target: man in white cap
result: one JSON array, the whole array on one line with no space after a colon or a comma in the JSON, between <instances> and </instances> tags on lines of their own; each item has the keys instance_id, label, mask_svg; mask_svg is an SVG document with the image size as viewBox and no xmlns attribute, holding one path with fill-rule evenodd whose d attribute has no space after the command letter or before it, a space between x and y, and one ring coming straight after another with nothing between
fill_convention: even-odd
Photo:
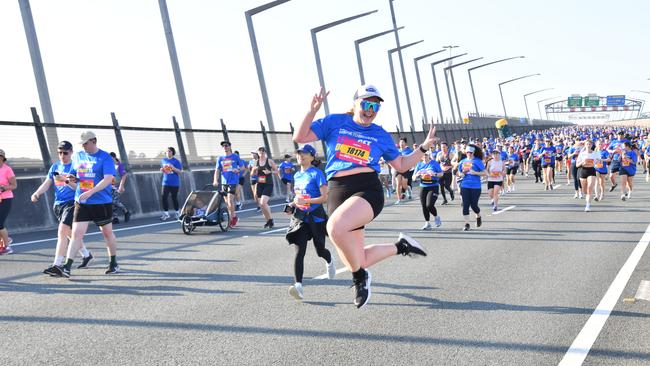
<instances>
[{"instance_id":1,"label":"man in white cap","mask_svg":"<svg viewBox=\"0 0 650 366\"><path fill-rule=\"evenodd\" d=\"M91 131L82 132L80 143L83 147L83 151L77 152L73 157L71 171L67 178L77 182L77 186L75 194L75 208L72 229L72 237L67 254L67 260L63 270L63 277L69 277L74 257L81 247L83 238L91 221L98 225L106 242L110 261L106 274L112 274L119 273L120 269L116 260L117 243L112 228L112 181L115 174L115 168L112 157L107 152L97 148L97 136Z\"/></svg>"}]
</instances>

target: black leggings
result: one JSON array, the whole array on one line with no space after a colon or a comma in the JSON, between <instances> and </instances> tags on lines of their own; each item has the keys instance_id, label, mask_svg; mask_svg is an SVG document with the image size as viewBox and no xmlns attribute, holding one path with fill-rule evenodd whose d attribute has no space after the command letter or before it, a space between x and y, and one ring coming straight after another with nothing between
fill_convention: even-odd
<instances>
[{"instance_id":1,"label":"black leggings","mask_svg":"<svg viewBox=\"0 0 650 366\"><path fill-rule=\"evenodd\" d=\"M480 188L475 189L471 188L461 188L462 204L463 208L462 211L464 216L470 215L469 214L470 205L474 213L479 214L480 210L478 203L480 198L481 192Z\"/></svg>"},{"instance_id":2,"label":"black leggings","mask_svg":"<svg viewBox=\"0 0 650 366\"><path fill-rule=\"evenodd\" d=\"M576 164L575 163L571 165L572 174L574 181L574 190L578 191L580 187L581 189L581 185L580 180L578 174L578 168Z\"/></svg>"},{"instance_id":3,"label":"black leggings","mask_svg":"<svg viewBox=\"0 0 650 366\"><path fill-rule=\"evenodd\" d=\"M174 207L174 210L177 211L179 210L179 204L177 194L178 196L179 187L177 186L163 186L162 195L162 203L163 209L164 211L168 211L169 207L167 196L171 195L172 202Z\"/></svg>"},{"instance_id":4,"label":"black leggings","mask_svg":"<svg viewBox=\"0 0 650 366\"><path fill-rule=\"evenodd\" d=\"M296 283L302 283L304 270L304 258L306 253L308 238L310 235L310 228L305 224L295 235L294 240L295 248L294 271L294 278ZM331 263L332 258L330 252L325 247L325 236L319 237L320 236L313 237L313 243L318 256L324 259L327 263Z\"/></svg>"},{"instance_id":5,"label":"black leggings","mask_svg":"<svg viewBox=\"0 0 650 366\"><path fill-rule=\"evenodd\" d=\"M453 198L454 194L452 187L451 189L452 179L452 173L450 169L449 171L445 172L441 178L439 180L441 191L443 198L444 201L447 201L445 190L447 190L452 198Z\"/></svg>"},{"instance_id":6,"label":"black leggings","mask_svg":"<svg viewBox=\"0 0 650 366\"><path fill-rule=\"evenodd\" d=\"M13 198L7 198L2 200L0 203L0 230L4 229L5 227L4 225L7 218L11 209L12 203Z\"/></svg>"},{"instance_id":7,"label":"black leggings","mask_svg":"<svg viewBox=\"0 0 650 366\"><path fill-rule=\"evenodd\" d=\"M433 187L421 187L420 194L420 201L424 217L427 222L430 220L430 214L437 218L437 210L435 206L436 201L438 197L439 191L439 186L435 186Z\"/></svg>"},{"instance_id":8,"label":"black leggings","mask_svg":"<svg viewBox=\"0 0 650 366\"><path fill-rule=\"evenodd\" d=\"M536 181L541 180L543 180L542 175L541 161L537 160L538 161L534 160L532 162L532 166L536 180Z\"/></svg>"}]
</instances>

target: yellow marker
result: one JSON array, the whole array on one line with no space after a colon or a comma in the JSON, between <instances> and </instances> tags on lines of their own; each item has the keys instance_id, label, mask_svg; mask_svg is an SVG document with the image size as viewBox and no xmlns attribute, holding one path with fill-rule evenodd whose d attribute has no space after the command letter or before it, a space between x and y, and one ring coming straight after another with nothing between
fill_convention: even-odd
<instances>
[{"instance_id":1,"label":"yellow marker","mask_svg":"<svg viewBox=\"0 0 650 366\"><path fill-rule=\"evenodd\" d=\"M634 298L624 298L624 300L623 301L627 303L635 303L636 299Z\"/></svg>"}]
</instances>

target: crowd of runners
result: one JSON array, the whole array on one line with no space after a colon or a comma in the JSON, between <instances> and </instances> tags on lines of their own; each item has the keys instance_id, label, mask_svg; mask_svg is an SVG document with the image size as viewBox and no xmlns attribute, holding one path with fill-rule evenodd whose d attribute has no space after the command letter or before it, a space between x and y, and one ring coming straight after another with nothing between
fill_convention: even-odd
<instances>
[{"instance_id":1,"label":"crowd of runners","mask_svg":"<svg viewBox=\"0 0 650 366\"><path fill-rule=\"evenodd\" d=\"M274 195L274 177L286 190L285 212L292 217L285 239L295 246L294 281L288 292L297 299L303 299L303 263L307 245L311 239L319 256L325 260L328 277L333 278L336 273L333 256L326 246L326 236L333 244L342 262L352 274L355 306L362 307L370 297L371 274L368 267L391 256L426 256L424 248L407 234L399 233L393 243L366 245L364 227L380 214L387 199L394 199L391 204L400 205L414 198L413 183L418 182L424 224L421 230L430 230L443 224L435 204L442 194L442 205L459 204L465 222L459 229L469 231L473 221L478 229L483 223L479 203L485 184L492 211L499 211L501 197L515 191L517 180L532 175L540 190L555 190L559 184L573 185L573 199L584 199L585 211L591 211L593 202L617 199L624 201L632 199L633 180L638 168L642 169L646 182L650 181L650 134L646 127L591 127L569 126L497 138L470 137L456 141L439 141L432 127L422 143L409 145L407 138L400 138L397 145L383 128L373 122L384 100L375 86L363 85L355 92L351 111L314 120L327 94L323 89L313 97L308 112L294 134L294 141L303 145L292 155L286 155L279 165L269 157L264 146L251 152L252 160L244 161L228 140L221 142L222 154L217 158L212 185L223 192L230 219L229 226L235 228L239 221L237 212L241 210L246 179L250 181L255 207L265 218L264 228L274 228L269 201ZM72 142L62 141L58 146L59 161L52 165L43 183L30 197L34 203L53 186L54 190L53 212L59 223L57 243L53 263L42 272L54 277L70 277L74 260L81 259L76 269L86 268L95 257L84 245L83 238L91 221L99 226L106 244L109 263L105 274L120 273L117 261L117 241L112 229L120 210L128 222L130 212L118 197L124 191L128 174L115 154L100 150L95 133L88 131L81 134L81 150L75 153ZM168 147L161 162L162 183L161 187L162 221L181 216L178 197L183 170L173 147ZM16 178L6 161L4 150L0 150L0 254L12 254L11 239L4 225L11 208L14 190L18 188ZM311 143L320 139L328 146L324 170ZM170 212L169 197L174 205Z\"/></svg>"}]
</instances>

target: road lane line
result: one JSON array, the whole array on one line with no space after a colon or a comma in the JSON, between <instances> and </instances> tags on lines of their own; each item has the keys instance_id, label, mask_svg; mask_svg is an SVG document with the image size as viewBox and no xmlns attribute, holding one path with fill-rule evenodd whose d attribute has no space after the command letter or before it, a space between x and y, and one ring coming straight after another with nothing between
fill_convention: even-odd
<instances>
[{"instance_id":1,"label":"road lane line","mask_svg":"<svg viewBox=\"0 0 650 366\"><path fill-rule=\"evenodd\" d=\"M328 279L328 273L324 273L326 274L323 274L313 278L314 279L318 280L323 279ZM338 269L336 272L336 274L341 274L339 273L347 272L348 271L346 267L345 267Z\"/></svg>"},{"instance_id":2,"label":"road lane line","mask_svg":"<svg viewBox=\"0 0 650 366\"><path fill-rule=\"evenodd\" d=\"M513 206L509 206L503 209L497 211L492 214L493 215L497 215L509 210L513 209L517 206L514 205Z\"/></svg>"},{"instance_id":3,"label":"road lane line","mask_svg":"<svg viewBox=\"0 0 650 366\"><path fill-rule=\"evenodd\" d=\"M562 185L560 184L555 184L557 185L553 185L553 189L555 190L562 187Z\"/></svg>"},{"instance_id":4,"label":"road lane line","mask_svg":"<svg viewBox=\"0 0 650 366\"><path fill-rule=\"evenodd\" d=\"M284 227L282 228L281 228L269 231L259 233L261 234L259 235L263 235L277 232L282 231L287 229L289 227Z\"/></svg>"},{"instance_id":5,"label":"road lane line","mask_svg":"<svg viewBox=\"0 0 650 366\"><path fill-rule=\"evenodd\" d=\"M586 323L559 364L561 366L575 366L582 365L590 350L603 328L608 318L625 288L631 276L647 248L650 242L650 224L644 234L617 275L595 310Z\"/></svg>"}]
</instances>

